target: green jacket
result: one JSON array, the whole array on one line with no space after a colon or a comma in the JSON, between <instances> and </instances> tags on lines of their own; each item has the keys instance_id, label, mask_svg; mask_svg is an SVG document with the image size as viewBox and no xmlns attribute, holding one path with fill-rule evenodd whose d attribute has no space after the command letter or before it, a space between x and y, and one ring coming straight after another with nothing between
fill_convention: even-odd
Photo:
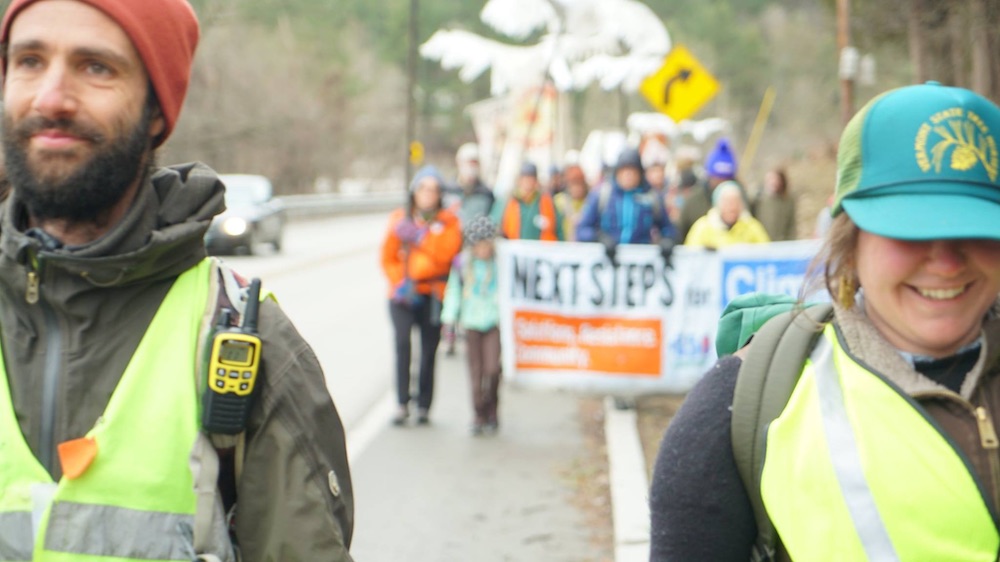
<instances>
[{"instance_id":1,"label":"green jacket","mask_svg":"<svg viewBox=\"0 0 1000 562\"><path fill-rule=\"evenodd\" d=\"M139 341L174 279L206 256L202 239L212 217L224 209L222 186L213 171L198 163L155 170L140 188L134 203L119 224L98 240L79 247L54 247L25 232L26 213L15 188L0 210L0 329L16 417L30 449L55 478L62 476L55 449L59 443L86 435L105 407ZM314 354L276 303L268 299L261 304L259 326L264 349L259 380L260 390L247 429L245 462L239 486L235 530L244 561L352 560L347 551L353 527L353 497L343 427L327 390L323 373ZM29 280L39 280L39 302L28 303ZM162 428L150 428L150 435L169 430L169 419Z\"/></svg>"}]
</instances>

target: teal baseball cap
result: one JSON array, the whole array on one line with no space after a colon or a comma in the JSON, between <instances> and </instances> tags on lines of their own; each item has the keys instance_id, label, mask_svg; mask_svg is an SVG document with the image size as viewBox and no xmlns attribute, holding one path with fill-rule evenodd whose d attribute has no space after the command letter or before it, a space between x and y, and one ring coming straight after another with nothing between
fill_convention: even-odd
<instances>
[{"instance_id":1,"label":"teal baseball cap","mask_svg":"<svg viewBox=\"0 0 1000 562\"><path fill-rule=\"evenodd\" d=\"M997 140L1000 136L1000 107L972 91L930 82L888 91L870 101L849 122L842 135L838 152L837 181L833 215L845 212L860 229L885 237L904 240L920 240L972 238L1000 240L1000 160Z\"/></svg>"}]
</instances>

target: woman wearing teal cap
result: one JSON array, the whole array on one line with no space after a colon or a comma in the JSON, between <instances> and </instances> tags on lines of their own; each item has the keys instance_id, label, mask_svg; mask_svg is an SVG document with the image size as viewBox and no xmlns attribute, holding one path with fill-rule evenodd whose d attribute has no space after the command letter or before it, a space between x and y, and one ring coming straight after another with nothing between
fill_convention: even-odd
<instances>
[{"instance_id":1,"label":"woman wearing teal cap","mask_svg":"<svg viewBox=\"0 0 1000 562\"><path fill-rule=\"evenodd\" d=\"M1000 286L1000 179L998 175L999 107L971 91L932 83L893 90L870 101L847 125L840 144L834 217L812 277L830 293L834 309L817 322L807 320L800 306L790 328L787 316L770 320L751 343L732 356L724 356L692 391L665 434L655 468L651 493L651 560L997 560L1000 549L1000 448L995 425L1000 419L1000 319L997 315ZM776 354L770 333L786 334L809 332L797 356L786 347ZM767 380L788 381L781 393L764 382L765 394L748 393L750 373L757 371ZM747 402L759 410L775 409L744 423Z\"/></svg>"}]
</instances>

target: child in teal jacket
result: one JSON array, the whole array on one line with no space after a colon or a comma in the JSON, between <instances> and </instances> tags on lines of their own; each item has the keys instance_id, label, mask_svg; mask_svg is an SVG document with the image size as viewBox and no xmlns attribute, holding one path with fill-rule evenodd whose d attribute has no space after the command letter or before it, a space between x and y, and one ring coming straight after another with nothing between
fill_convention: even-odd
<instances>
[{"instance_id":1,"label":"child in teal jacket","mask_svg":"<svg viewBox=\"0 0 1000 562\"><path fill-rule=\"evenodd\" d=\"M498 429L497 411L498 403L498 392L501 375L497 266L495 258L495 243L496 227L489 217L479 216L469 222L465 229L467 248L459 257L459 262L451 271L446 288L441 317L442 324L456 324L465 330L466 349L474 413L472 433L477 436L487 431L494 432Z\"/></svg>"}]
</instances>

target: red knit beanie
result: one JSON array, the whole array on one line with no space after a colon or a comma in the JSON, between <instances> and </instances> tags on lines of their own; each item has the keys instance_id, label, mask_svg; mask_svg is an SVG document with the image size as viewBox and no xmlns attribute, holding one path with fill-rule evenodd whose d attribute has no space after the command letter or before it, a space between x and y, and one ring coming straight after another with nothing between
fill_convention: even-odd
<instances>
[{"instance_id":1,"label":"red knit beanie","mask_svg":"<svg viewBox=\"0 0 1000 562\"><path fill-rule=\"evenodd\" d=\"M128 36L143 62L165 120L165 130L155 142L156 147L162 143L174 129L187 91L193 59L199 36L199 27L196 15L186 0L77 0L101 10L121 27ZM0 41L7 44L11 22L22 9L39 0L13 0L5 13L0 30ZM3 55L3 68L6 72L6 51Z\"/></svg>"}]
</instances>

